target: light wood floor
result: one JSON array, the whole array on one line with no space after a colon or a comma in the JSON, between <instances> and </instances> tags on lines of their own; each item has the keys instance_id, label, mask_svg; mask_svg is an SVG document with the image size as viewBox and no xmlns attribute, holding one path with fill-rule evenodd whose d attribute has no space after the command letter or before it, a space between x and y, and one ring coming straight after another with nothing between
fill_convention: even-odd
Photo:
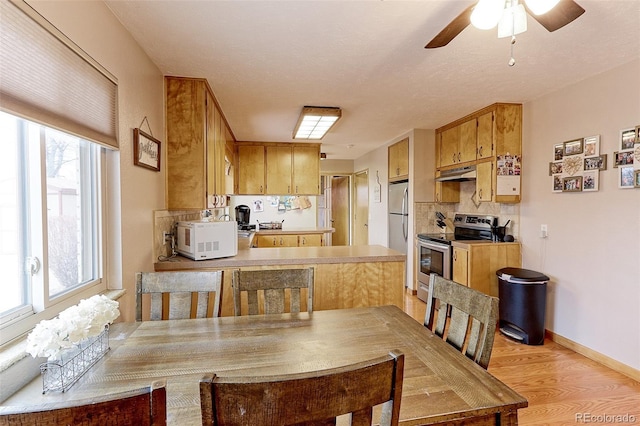
<instances>
[{"instance_id":1,"label":"light wood floor","mask_svg":"<svg viewBox=\"0 0 640 426\"><path fill-rule=\"evenodd\" d=\"M640 424L640 383L626 376L559 345L551 340L545 339L544 345L531 346L512 341L498 332L496 336L488 371L528 400L529 408L519 410L518 419L520 425L574 425L588 422L579 420L592 416L589 423L598 424ZM417 320L423 322L427 305L408 292L405 297L405 311ZM627 420L614 417L628 415ZM611 416L602 419L594 416Z\"/></svg>"}]
</instances>

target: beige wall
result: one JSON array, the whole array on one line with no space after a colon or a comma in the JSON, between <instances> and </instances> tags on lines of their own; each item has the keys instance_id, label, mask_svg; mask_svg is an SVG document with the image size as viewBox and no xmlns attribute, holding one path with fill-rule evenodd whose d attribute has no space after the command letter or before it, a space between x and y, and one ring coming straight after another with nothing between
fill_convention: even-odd
<instances>
[{"instance_id":1,"label":"beige wall","mask_svg":"<svg viewBox=\"0 0 640 426\"><path fill-rule=\"evenodd\" d=\"M153 210L165 208L165 171L156 172L133 165L133 129L139 127L164 142L163 85L162 74L118 21L103 2L29 1L28 3L115 76L118 80L118 117L120 149L119 153L109 155L108 173L115 184L108 187L109 205L108 263L105 273L108 288L126 288L128 293L120 300L123 321L134 321L135 307L135 272L153 270L152 248L153 244ZM141 123L146 115L151 129ZM162 160L166 159L164 145Z\"/></svg>"},{"instance_id":2,"label":"beige wall","mask_svg":"<svg viewBox=\"0 0 640 426\"><path fill-rule=\"evenodd\" d=\"M554 332L636 369L640 369L640 189L618 189L618 169L612 167L612 153L618 150L620 130L640 124L640 60L628 64L525 104L523 122L523 199L521 206L520 232L523 245L523 267L547 273L552 280L549 286L546 327ZM548 167L554 143L600 134L600 152L608 155L607 170L600 172L600 191L585 193L552 193ZM549 238L539 238L540 224L548 224Z\"/></svg>"}]
</instances>

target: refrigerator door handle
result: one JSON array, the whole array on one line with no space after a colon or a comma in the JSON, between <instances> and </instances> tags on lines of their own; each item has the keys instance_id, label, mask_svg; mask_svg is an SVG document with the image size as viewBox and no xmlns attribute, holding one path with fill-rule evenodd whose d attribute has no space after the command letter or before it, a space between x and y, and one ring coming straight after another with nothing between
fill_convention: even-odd
<instances>
[{"instance_id":1,"label":"refrigerator door handle","mask_svg":"<svg viewBox=\"0 0 640 426\"><path fill-rule=\"evenodd\" d=\"M404 191L402 202L402 220L403 232L404 240L407 241L408 239L408 213L407 209L408 201L408 188L405 188Z\"/></svg>"}]
</instances>

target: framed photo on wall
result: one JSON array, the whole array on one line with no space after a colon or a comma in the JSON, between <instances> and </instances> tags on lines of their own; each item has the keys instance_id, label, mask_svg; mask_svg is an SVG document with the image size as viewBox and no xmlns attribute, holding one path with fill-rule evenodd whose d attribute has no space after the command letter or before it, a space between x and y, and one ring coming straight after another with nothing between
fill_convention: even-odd
<instances>
[{"instance_id":1,"label":"framed photo on wall","mask_svg":"<svg viewBox=\"0 0 640 426\"><path fill-rule=\"evenodd\" d=\"M616 167L628 165L632 165L634 162L634 151L615 151L614 154L614 167Z\"/></svg>"},{"instance_id":2,"label":"framed photo on wall","mask_svg":"<svg viewBox=\"0 0 640 426\"><path fill-rule=\"evenodd\" d=\"M598 191L599 181L599 170L592 170L590 171L585 171L583 174L583 191L585 192L594 191Z\"/></svg>"},{"instance_id":3,"label":"framed photo on wall","mask_svg":"<svg viewBox=\"0 0 640 426\"><path fill-rule=\"evenodd\" d=\"M640 188L640 170L635 170L634 173L634 187L636 188Z\"/></svg>"},{"instance_id":4,"label":"framed photo on wall","mask_svg":"<svg viewBox=\"0 0 640 426\"><path fill-rule=\"evenodd\" d=\"M636 132L635 127L631 129L627 129L620 132L620 150L632 149L635 141L636 136Z\"/></svg>"},{"instance_id":5,"label":"framed photo on wall","mask_svg":"<svg viewBox=\"0 0 640 426\"><path fill-rule=\"evenodd\" d=\"M634 183L635 173L633 166L620 166L619 169L619 188L623 188L625 189L634 187Z\"/></svg>"},{"instance_id":6,"label":"framed photo on wall","mask_svg":"<svg viewBox=\"0 0 640 426\"><path fill-rule=\"evenodd\" d=\"M603 154L598 156L585 158L584 161L584 170L606 170L607 166L606 162L607 160L607 154Z\"/></svg>"},{"instance_id":7,"label":"framed photo on wall","mask_svg":"<svg viewBox=\"0 0 640 426\"><path fill-rule=\"evenodd\" d=\"M572 176L570 177L565 177L563 180L563 192L582 192L583 176Z\"/></svg>"},{"instance_id":8,"label":"framed photo on wall","mask_svg":"<svg viewBox=\"0 0 640 426\"><path fill-rule=\"evenodd\" d=\"M554 147L554 161L558 161L563 159L564 149L564 144L560 143L561 144L555 144Z\"/></svg>"},{"instance_id":9,"label":"framed photo on wall","mask_svg":"<svg viewBox=\"0 0 640 426\"><path fill-rule=\"evenodd\" d=\"M134 165L160 172L161 146L161 142L138 128L134 128Z\"/></svg>"},{"instance_id":10,"label":"framed photo on wall","mask_svg":"<svg viewBox=\"0 0 640 426\"><path fill-rule=\"evenodd\" d=\"M564 142L564 148L563 155L566 156L574 155L583 153L583 139L579 139L577 140L576 140Z\"/></svg>"},{"instance_id":11,"label":"framed photo on wall","mask_svg":"<svg viewBox=\"0 0 640 426\"><path fill-rule=\"evenodd\" d=\"M562 165L563 165L562 161L559 161L555 162L550 162L549 165L549 174L550 176L556 174L561 174L563 170L562 169Z\"/></svg>"},{"instance_id":12,"label":"framed photo on wall","mask_svg":"<svg viewBox=\"0 0 640 426\"><path fill-rule=\"evenodd\" d=\"M584 138L584 157L590 157L599 155L600 136L596 135Z\"/></svg>"},{"instance_id":13,"label":"framed photo on wall","mask_svg":"<svg viewBox=\"0 0 640 426\"><path fill-rule=\"evenodd\" d=\"M552 192L554 192L558 193L563 191L563 180L561 176L559 175L554 175L553 178L553 183Z\"/></svg>"}]
</instances>

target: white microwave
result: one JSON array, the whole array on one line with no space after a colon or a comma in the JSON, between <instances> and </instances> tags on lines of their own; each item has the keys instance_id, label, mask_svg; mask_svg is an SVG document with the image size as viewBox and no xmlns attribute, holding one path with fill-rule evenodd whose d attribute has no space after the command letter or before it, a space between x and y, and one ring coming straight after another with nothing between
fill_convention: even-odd
<instances>
[{"instance_id":1,"label":"white microwave","mask_svg":"<svg viewBox=\"0 0 640 426\"><path fill-rule=\"evenodd\" d=\"M177 252L185 256L194 260L200 260L213 259L234 256L237 254L238 241L237 232L237 221L231 221L207 222L199 221L182 221L177 223Z\"/></svg>"}]
</instances>

